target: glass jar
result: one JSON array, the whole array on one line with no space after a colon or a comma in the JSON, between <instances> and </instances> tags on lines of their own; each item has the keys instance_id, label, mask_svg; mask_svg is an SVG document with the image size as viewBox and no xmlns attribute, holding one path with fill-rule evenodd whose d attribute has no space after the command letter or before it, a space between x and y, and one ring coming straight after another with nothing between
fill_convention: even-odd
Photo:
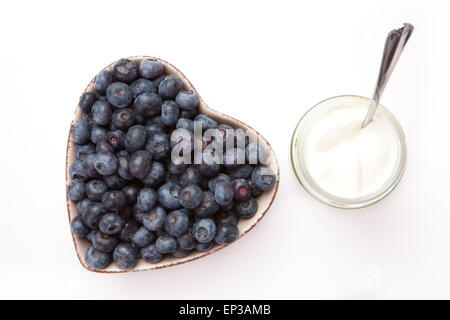
<instances>
[{"instance_id":1,"label":"glass jar","mask_svg":"<svg viewBox=\"0 0 450 320\"><path fill-rule=\"evenodd\" d=\"M393 170L388 179L378 188L370 193L355 197L347 197L340 195L336 195L326 191L312 178L305 160L305 145L311 131L322 116L329 114L334 109L344 105L349 105L356 106L361 109L361 125L365 114L371 100L365 97L350 95L346 95L329 98L319 103L306 112L304 116L299 121L294 131L291 142L291 162L295 173L300 183L308 193L325 204L339 208L352 209L365 207L375 203L387 196L398 184L402 177L405 170L407 158L407 150L404 133L399 123L392 113L380 104L376 112L376 116L393 129L394 135L393 142L397 153Z\"/></svg>"}]
</instances>

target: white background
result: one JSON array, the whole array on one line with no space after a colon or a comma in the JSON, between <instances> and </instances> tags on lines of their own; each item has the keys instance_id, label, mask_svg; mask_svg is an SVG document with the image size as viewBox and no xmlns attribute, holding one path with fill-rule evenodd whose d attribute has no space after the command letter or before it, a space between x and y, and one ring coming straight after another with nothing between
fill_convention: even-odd
<instances>
[{"instance_id":1,"label":"white background","mask_svg":"<svg viewBox=\"0 0 450 320\"><path fill-rule=\"evenodd\" d=\"M450 46L449 7L445 1L376 1L225 1L104 1L54 1L3 1L0 5L0 137L1 141L0 174L0 298L145 298L149 299L206 298L450 298L450 149L449 134ZM65 205L65 146L70 123L80 94L91 79L101 68L122 57L141 54L160 57L172 63L184 72L210 106L250 124L269 140L276 151L281 168L281 183L275 203L261 223L243 239L218 253L188 264L158 271L117 275L105 275L88 272L81 267L74 252ZM384 200L368 209L345 211L325 206L308 195L296 181L289 160L290 137L297 121L311 106L327 97L343 94L372 95L386 33L405 22L413 23L416 29L381 100L398 118L407 136L409 159L406 173L398 188Z\"/></svg>"}]
</instances>

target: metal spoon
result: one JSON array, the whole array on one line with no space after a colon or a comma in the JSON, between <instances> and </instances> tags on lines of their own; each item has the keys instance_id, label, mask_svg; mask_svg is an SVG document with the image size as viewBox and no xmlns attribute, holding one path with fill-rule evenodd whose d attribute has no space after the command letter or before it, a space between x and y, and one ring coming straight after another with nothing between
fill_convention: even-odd
<instances>
[{"instance_id":1,"label":"metal spoon","mask_svg":"<svg viewBox=\"0 0 450 320\"><path fill-rule=\"evenodd\" d=\"M405 22L403 27L398 29L392 30L388 35L386 39L383 55L377 82L376 85L372 100L363 123L362 128L371 122L374 116L382 94L394 68L404 48L414 29L413 25Z\"/></svg>"}]
</instances>

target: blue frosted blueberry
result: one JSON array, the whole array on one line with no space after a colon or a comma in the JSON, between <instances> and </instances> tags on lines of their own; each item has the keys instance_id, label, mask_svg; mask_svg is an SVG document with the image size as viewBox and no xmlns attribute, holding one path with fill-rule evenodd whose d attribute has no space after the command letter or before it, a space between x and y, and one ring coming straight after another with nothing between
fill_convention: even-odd
<instances>
[{"instance_id":1,"label":"blue frosted blueberry","mask_svg":"<svg viewBox=\"0 0 450 320\"><path fill-rule=\"evenodd\" d=\"M177 95L175 100L179 107L184 110L192 110L196 108L198 106L199 100L198 96L194 91L190 90L181 90Z\"/></svg>"}]
</instances>

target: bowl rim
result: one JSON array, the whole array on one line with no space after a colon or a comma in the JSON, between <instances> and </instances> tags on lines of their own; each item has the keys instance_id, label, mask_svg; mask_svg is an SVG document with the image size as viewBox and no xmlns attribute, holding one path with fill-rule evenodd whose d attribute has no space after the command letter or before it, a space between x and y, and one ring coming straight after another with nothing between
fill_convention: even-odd
<instances>
[{"instance_id":1,"label":"bowl rim","mask_svg":"<svg viewBox=\"0 0 450 320\"><path fill-rule=\"evenodd\" d=\"M298 137L298 132L303 121L309 114L324 103L331 100L343 98L352 99L356 98L367 101L371 99L360 95L359 95L345 94L330 97L322 100L314 105L305 112L297 123L291 137L290 150L290 158L291 166L298 181L305 191L311 195L315 199L331 207L341 209L350 210L354 210L368 207L377 203L393 192L401 181L407 166L407 146L404 132L399 122L392 112L381 104L377 107L382 110L388 116L389 120L393 125L400 141L402 156L396 175L392 182L383 190L367 200L356 203L346 203L343 201L341 203L328 199L307 182L307 178L302 176L297 170L301 171L301 168L297 169L295 163L294 154L296 149L296 145Z\"/></svg>"},{"instance_id":2,"label":"bowl rim","mask_svg":"<svg viewBox=\"0 0 450 320\"><path fill-rule=\"evenodd\" d=\"M135 267L125 270L117 268L113 270L97 269L89 267L84 261L80 254L86 254L80 252L81 250L78 246L77 241L81 241L70 231L70 224L72 220L70 204L72 200L69 199L66 192L66 204L69 223L69 229L77 256L81 265L87 270L98 273L111 274L122 273L139 272L162 269L182 264L200 259L218 251L232 244L237 242L260 222L272 205L278 192L280 177L280 167L274 150L270 144L257 130L245 123L228 115L216 110L212 108L204 101L199 93L189 80L180 70L170 63L162 59L152 56L138 55L136 56L129 56L124 58L135 61L139 61L145 59L153 59L161 62L175 71L179 77L189 85L189 89L194 91L199 96L199 105L202 104L204 108L213 113L215 117L220 117L232 122L239 124L242 128L249 129L260 139L262 139L267 146L270 152L270 158L273 163L272 167L276 169L275 175L276 179L274 187L270 191L270 200L266 208L261 212L260 216L251 223L251 225L244 230L239 230L239 236L233 243L222 245L215 244L211 250L204 252L195 251L195 256L191 257L178 258L174 261L159 265L149 263L144 267L139 269ZM75 109L74 116L70 124L66 147L65 182L66 190L71 178L69 172L69 150L71 145L74 144L70 139L71 128L73 124L77 119L76 114L79 108L78 103ZM92 87L96 74L83 91L82 94L88 91ZM116 60L101 69L104 70L112 67L118 60Z\"/></svg>"}]
</instances>

